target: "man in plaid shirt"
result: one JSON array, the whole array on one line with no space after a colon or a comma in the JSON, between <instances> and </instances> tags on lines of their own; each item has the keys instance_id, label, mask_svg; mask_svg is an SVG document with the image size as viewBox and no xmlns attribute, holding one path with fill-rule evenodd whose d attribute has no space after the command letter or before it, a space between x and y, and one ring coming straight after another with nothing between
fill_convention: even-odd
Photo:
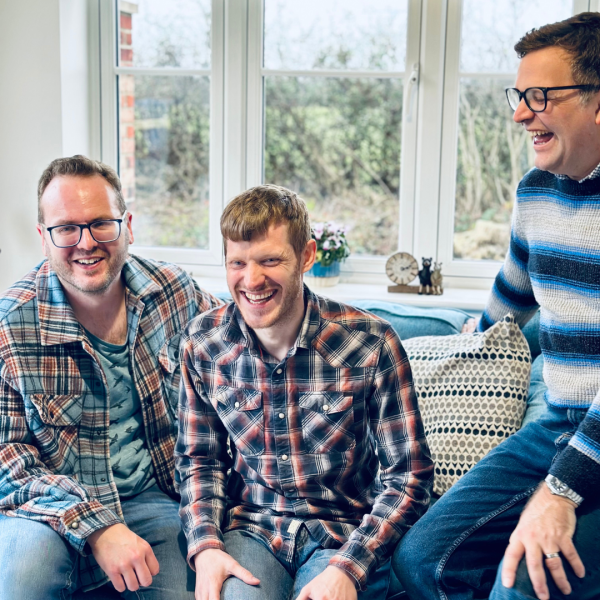
<instances>
[{"instance_id":1,"label":"man in plaid shirt","mask_svg":"<svg viewBox=\"0 0 600 600\"><path fill-rule=\"evenodd\" d=\"M193 574L186 565L184 547L179 544L181 528L173 480L177 398L179 383L178 350L181 331L192 317L221 303L201 290L181 268L128 255L128 244L133 241L131 218L122 197L119 179L111 168L81 156L54 160L41 177L38 190L39 230L46 259L0 297L0 599L5 600L68 598L74 590L96 588L109 580L123 596L156 600L193 599Z\"/></svg>"},{"instance_id":2,"label":"man in plaid shirt","mask_svg":"<svg viewBox=\"0 0 600 600\"><path fill-rule=\"evenodd\" d=\"M188 540L188 563L196 569L196 600L241 599L362 600L386 597L390 555L399 540L428 506L433 469L420 417L408 361L397 335L388 323L357 309L322 298L303 287L303 274L314 264L316 251L304 202L291 191L275 186L258 186L236 197L226 208L220 222L225 245L227 280L234 302L201 315L191 322L182 337L182 369L179 434L175 454L184 531Z\"/></svg>"}]
</instances>

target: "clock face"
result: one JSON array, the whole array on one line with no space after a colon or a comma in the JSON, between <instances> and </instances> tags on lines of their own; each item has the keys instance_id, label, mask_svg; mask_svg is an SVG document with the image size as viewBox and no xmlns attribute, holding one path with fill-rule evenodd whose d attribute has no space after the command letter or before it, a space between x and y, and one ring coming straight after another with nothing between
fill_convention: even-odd
<instances>
[{"instance_id":1,"label":"clock face","mask_svg":"<svg viewBox=\"0 0 600 600\"><path fill-rule=\"evenodd\" d=\"M392 281L398 284L406 285L413 281L418 274L418 264L415 258L407 252L399 252L389 257L386 264L386 274Z\"/></svg>"}]
</instances>

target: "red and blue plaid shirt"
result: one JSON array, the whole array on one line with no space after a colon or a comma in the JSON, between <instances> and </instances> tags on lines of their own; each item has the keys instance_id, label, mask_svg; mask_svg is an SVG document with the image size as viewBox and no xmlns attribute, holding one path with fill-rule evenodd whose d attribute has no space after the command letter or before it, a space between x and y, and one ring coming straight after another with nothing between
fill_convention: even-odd
<instances>
[{"instance_id":1,"label":"red and blue plaid shirt","mask_svg":"<svg viewBox=\"0 0 600 600\"><path fill-rule=\"evenodd\" d=\"M47 523L81 554L80 575L84 589L91 589L108 580L91 555L87 555L86 540L93 531L123 521L117 488L112 477L109 444L109 406L106 379L89 339L74 315L56 275L45 261L0 296L0 514ZM201 291L186 272L175 266L130 256L123 268L126 291L128 335L133 377L142 405L145 434L157 481L163 491L174 494L174 447L177 433L176 416L179 382L179 343L182 330L193 316L219 305L220 301Z\"/></svg>"},{"instance_id":2,"label":"red and blue plaid shirt","mask_svg":"<svg viewBox=\"0 0 600 600\"><path fill-rule=\"evenodd\" d=\"M363 311L316 296L305 287L307 309L296 343L281 362L262 351L233 302L193 319L182 338L181 354L182 366L179 412L179 433L175 453L183 526L188 542L188 560L192 566L195 554L210 547L224 550L222 531L236 529L249 530L262 537L276 556L291 560L294 547L294 536L302 523L325 548L340 548L330 563L347 571L364 590L369 573L387 559L404 533L428 507L433 470L415 395L410 367L398 336L387 322Z\"/></svg>"}]
</instances>

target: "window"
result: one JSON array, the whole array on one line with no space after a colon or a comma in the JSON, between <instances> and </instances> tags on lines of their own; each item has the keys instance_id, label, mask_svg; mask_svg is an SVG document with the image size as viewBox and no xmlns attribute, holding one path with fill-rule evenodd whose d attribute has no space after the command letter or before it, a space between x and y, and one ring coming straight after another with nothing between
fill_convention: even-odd
<instances>
[{"instance_id":1,"label":"window","mask_svg":"<svg viewBox=\"0 0 600 600\"><path fill-rule=\"evenodd\" d=\"M219 241L211 229L211 192L218 191L211 181L211 87L213 58L211 49L212 9L210 0L141 0L128 3L122 0L114 5L112 13L104 4L105 15L113 20L116 50L108 76L108 86L115 91L114 124L116 131L115 155L112 162L118 165L125 201L135 220L135 241L137 246L150 249L161 258L176 248L175 257L178 262L195 254L196 260L210 262ZM112 39L104 42L110 48Z\"/></svg>"},{"instance_id":2,"label":"window","mask_svg":"<svg viewBox=\"0 0 600 600\"><path fill-rule=\"evenodd\" d=\"M510 225L516 187L523 176L533 166L534 155L529 136L523 128L512 121L513 113L508 106L503 89L513 85L519 62L514 50L514 44L527 30L567 18L574 12L572 0L500 0L494 3L483 3L472 0L463 0L461 8L449 16L447 71L450 75L445 83L446 96L453 99L446 107L444 122L447 144L444 149L446 179L441 197L441 221L454 225L441 231L443 240L440 251L450 272L495 272L498 263L485 265L481 261L502 261L509 247Z\"/></svg>"},{"instance_id":3,"label":"window","mask_svg":"<svg viewBox=\"0 0 600 600\"><path fill-rule=\"evenodd\" d=\"M352 253L342 272L347 281L385 283L384 264L387 256L398 249L443 261L445 279L450 285L489 286L506 251L515 185L532 164L530 142L513 122L503 89L513 83L518 63L512 46L526 30L596 6L597 0L501 0L491 3L468 0L372 0L306 0L300 3L283 0L120 0L100 4L102 84L102 158L120 169L126 200L135 218L136 252L179 263L199 274L223 274L218 220L226 201L246 188L266 181L295 189L306 199L313 220L333 220L347 224Z\"/></svg>"},{"instance_id":4,"label":"window","mask_svg":"<svg viewBox=\"0 0 600 600\"><path fill-rule=\"evenodd\" d=\"M264 21L264 116L263 179L298 191L308 204L312 221L337 221L345 224L354 254L388 255L397 249L398 242L400 163L408 14L408 0L383 0L378 3L365 3L360 0L315 0L299 3L265 0Z\"/></svg>"}]
</instances>

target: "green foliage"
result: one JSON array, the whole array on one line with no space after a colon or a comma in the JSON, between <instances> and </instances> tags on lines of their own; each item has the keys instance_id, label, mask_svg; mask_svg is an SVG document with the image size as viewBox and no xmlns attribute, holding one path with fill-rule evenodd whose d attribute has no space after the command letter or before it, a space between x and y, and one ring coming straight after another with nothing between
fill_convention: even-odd
<instances>
[{"instance_id":1,"label":"green foliage","mask_svg":"<svg viewBox=\"0 0 600 600\"><path fill-rule=\"evenodd\" d=\"M461 84L460 101L457 177L455 219L455 232L471 230L479 219L509 224L516 187L524 174L532 166L532 157L527 154L527 133L512 121L512 115L505 98L504 87L510 85L510 81L486 80L463 80Z\"/></svg>"},{"instance_id":2,"label":"green foliage","mask_svg":"<svg viewBox=\"0 0 600 600\"><path fill-rule=\"evenodd\" d=\"M140 77L135 79L136 115L136 196L134 212L138 222L136 242L146 245L192 248L206 248L208 244L209 188L209 78L178 77Z\"/></svg>"},{"instance_id":3,"label":"green foliage","mask_svg":"<svg viewBox=\"0 0 600 600\"><path fill-rule=\"evenodd\" d=\"M353 251L360 254L388 254L396 249L398 232L398 204L402 101L402 81L389 79L311 78L268 77L265 86L265 182L282 185L300 193L307 203L313 221L340 221L346 224Z\"/></svg>"}]
</instances>

